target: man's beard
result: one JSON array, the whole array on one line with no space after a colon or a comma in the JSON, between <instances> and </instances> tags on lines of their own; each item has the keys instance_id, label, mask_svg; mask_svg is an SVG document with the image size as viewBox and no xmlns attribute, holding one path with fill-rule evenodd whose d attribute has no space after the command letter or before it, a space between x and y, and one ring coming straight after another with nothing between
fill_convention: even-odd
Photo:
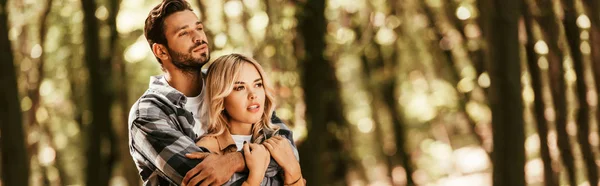
<instances>
[{"instance_id":1,"label":"man's beard","mask_svg":"<svg viewBox=\"0 0 600 186\"><path fill-rule=\"evenodd\" d=\"M198 43L193 46L190 48L188 53L182 53L172 50L168 47L167 48L168 51L171 56L173 65L178 69L184 72L189 73L199 72L200 71L202 66L207 63L210 59L210 55L208 51L208 48L206 53L202 53L200 57L196 58L192 56L193 50L195 48L202 44L207 44L204 42L202 43Z\"/></svg>"}]
</instances>

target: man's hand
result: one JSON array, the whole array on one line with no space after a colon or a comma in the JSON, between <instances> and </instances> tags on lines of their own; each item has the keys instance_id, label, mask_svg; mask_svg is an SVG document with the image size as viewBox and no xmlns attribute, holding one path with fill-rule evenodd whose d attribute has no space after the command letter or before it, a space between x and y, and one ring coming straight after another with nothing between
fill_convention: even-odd
<instances>
[{"instance_id":1,"label":"man's hand","mask_svg":"<svg viewBox=\"0 0 600 186\"><path fill-rule=\"evenodd\" d=\"M207 156L211 154L208 152L192 152L185 155L185 156L190 159L203 159L207 157Z\"/></svg>"},{"instance_id":2,"label":"man's hand","mask_svg":"<svg viewBox=\"0 0 600 186\"><path fill-rule=\"evenodd\" d=\"M201 186L216 185L221 185L227 182L232 176L235 172L239 166L239 164L242 164L243 158L240 153L230 153L223 155L196 152L194 153L186 154L186 157L193 159L204 159L203 161L187 172L182 182L182 186L188 185L192 185L194 186L200 183Z\"/></svg>"}]
</instances>

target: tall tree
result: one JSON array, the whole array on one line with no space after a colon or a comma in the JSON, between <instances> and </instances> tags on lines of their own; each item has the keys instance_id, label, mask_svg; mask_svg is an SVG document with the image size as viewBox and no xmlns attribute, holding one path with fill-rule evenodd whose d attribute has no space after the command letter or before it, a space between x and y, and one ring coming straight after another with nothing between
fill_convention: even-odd
<instances>
[{"instance_id":1,"label":"tall tree","mask_svg":"<svg viewBox=\"0 0 600 186\"><path fill-rule=\"evenodd\" d=\"M548 53L547 57L549 62L549 69L551 80L551 89L554 107L555 107L555 122L557 134L558 145L562 160L566 168L569 179L569 183L572 185L576 185L576 179L574 157L568 134L566 130L567 108L566 92L565 94L566 86L564 76L564 72L563 63L564 53L561 49L560 44L561 33L561 26L557 18L553 2L549 0L536 0L536 3L539 8L539 13L534 15L535 20L539 23L545 40L548 46Z\"/></svg>"},{"instance_id":2,"label":"tall tree","mask_svg":"<svg viewBox=\"0 0 600 186\"><path fill-rule=\"evenodd\" d=\"M544 41L546 41L548 49L548 53L546 57L549 63L550 85L554 108L555 112L555 116L554 120L556 128L558 145L562 160L565 166L567 172L569 184L576 185L574 156L568 134L566 130L567 106L566 93L565 95L566 86L564 78L563 60L564 54L560 47L561 35L561 25L554 10L555 8L552 0L534 0L535 4L537 7L536 11L530 10L534 19L539 25L542 31Z\"/></svg>"},{"instance_id":3,"label":"tall tree","mask_svg":"<svg viewBox=\"0 0 600 186\"><path fill-rule=\"evenodd\" d=\"M590 19L591 24L588 32L590 36L589 41L590 39L592 62L592 68L595 80L596 94L600 94L600 2L596 0L582 0L584 6L585 12ZM596 109L596 119L600 121L600 109ZM599 126L600 122L597 122Z\"/></svg>"},{"instance_id":4,"label":"tall tree","mask_svg":"<svg viewBox=\"0 0 600 186\"><path fill-rule=\"evenodd\" d=\"M29 169L29 163L26 149L21 110L19 99L17 81L12 51L11 43L9 39L8 15L7 0L0 0L0 85L6 89L0 92L0 119L1 151L2 185L28 185Z\"/></svg>"},{"instance_id":5,"label":"tall tree","mask_svg":"<svg viewBox=\"0 0 600 186\"><path fill-rule=\"evenodd\" d=\"M389 167L393 168L397 166L402 166L406 172L406 185L412 185L414 184L411 176L413 172L413 168L410 164L409 155L405 149L406 136L402 115L404 114L398 108L395 91L397 82L393 71L398 70L397 57L399 52L395 42L390 46L382 46L374 42L370 42L366 48L371 47L377 54L374 59L368 57L366 49L361 50L361 57L363 64L363 69L364 77L369 77L366 81L367 85L367 90L370 92L372 100L371 105L372 115L378 125L375 128L376 142L379 144L381 153L385 155L386 161ZM396 146L396 150L394 154L387 154L384 145L386 139L388 139L383 124L387 122L379 115L387 114L391 116L391 124L394 135L394 141ZM389 47L387 51L383 48ZM366 34L373 34L372 31ZM389 55L384 55L384 53L389 53Z\"/></svg>"},{"instance_id":6,"label":"tall tree","mask_svg":"<svg viewBox=\"0 0 600 186\"><path fill-rule=\"evenodd\" d=\"M588 139L590 133L589 130L589 106L587 102L587 87L585 82L583 58L580 48L581 41L580 38L580 32L576 22L578 17L575 7L575 2L572 0L562 0L563 3L564 15L563 23L567 39L569 46L573 64L573 67L576 73L577 80L576 81L578 101L579 103L579 108L577 112L577 137L583 156L587 171L587 175L589 183L595 185L598 183L598 173L597 166L594 155L591 149L591 145Z\"/></svg>"},{"instance_id":7,"label":"tall tree","mask_svg":"<svg viewBox=\"0 0 600 186\"><path fill-rule=\"evenodd\" d=\"M37 74L37 81L28 81L30 84L27 93L31 100L32 104L31 108L28 112L28 120L29 126L34 126L40 129L50 140L55 140L54 135L49 124L38 123L36 119L36 114L41 105L40 86L45 74L44 69L46 55L43 51L37 59L37 65L33 65L34 67L30 69L29 73ZM39 43L44 51L47 50L45 46L48 29L50 14L52 11L52 7L54 0L47 0L40 17L40 28L38 33L39 37ZM62 154L59 150L56 150L56 154L54 164L58 173L58 180L49 180L48 173L48 167L42 167L45 184L49 184L53 181L59 184L67 184L65 169L63 167ZM41 144L39 141L34 144L35 146L32 153L38 154L37 150ZM51 148L56 149L55 143L47 143Z\"/></svg>"},{"instance_id":8,"label":"tall tree","mask_svg":"<svg viewBox=\"0 0 600 186\"><path fill-rule=\"evenodd\" d=\"M107 2L108 4L108 14L106 24L110 30L108 39L108 55L102 58L104 64L112 66L113 73L116 74L112 78L113 82L119 82L114 84L116 91L112 93L118 101L118 105L120 106L120 120L114 125L115 129L114 131L110 128L107 130L111 144L111 153L109 161L116 161L117 156L119 161L123 168L121 169L124 177L129 185L139 185L141 180L136 167L129 153L129 147L128 143L124 143L128 137L128 116L130 107L130 103L128 97L129 84L128 83L126 63L123 59L123 46L119 45L119 35L116 22L118 13L120 9L121 0L111 0Z\"/></svg>"},{"instance_id":9,"label":"tall tree","mask_svg":"<svg viewBox=\"0 0 600 186\"><path fill-rule=\"evenodd\" d=\"M87 145L87 163L86 185L98 185L102 186L107 185L110 178L113 160L111 157L112 151L110 135L110 128L112 124L110 117L110 108L112 101L112 96L108 87L108 81L111 71L110 60L101 60L100 55L100 41L99 36L98 21L95 16L96 8L96 2L93 0L81 0L84 16L85 59L89 75L89 82L90 101L92 117L92 121L87 127L88 144ZM108 144L111 152L107 155L103 150L103 144Z\"/></svg>"},{"instance_id":10,"label":"tall tree","mask_svg":"<svg viewBox=\"0 0 600 186\"><path fill-rule=\"evenodd\" d=\"M534 48L537 39L534 35L533 27L533 19L529 8L528 10L528 5L524 0L522 10L524 17L525 26L527 38L526 49L527 61L528 67L531 77L531 84L534 94L535 99L534 102L534 109L537 131L541 142L540 145L540 155L542 159L544 168L544 181L547 186L558 186L558 173L552 169L552 160L550 156L549 147L547 144L548 138L548 124L544 114L545 112L545 107L542 94L543 92L541 74L538 64L538 58Z\"/></svg>"},{"instance_id":11,"label":"tall tree","mask_svg":"<svg viewBox=\"0 0 600 186\"><path fill-rule=\"evenodd\" d=\"M490 27L483 30L488 32L485 36L488 43L486 52L490 57L489 68L491 83L489 91L489 96L492 113L493 143L492 161L493 163L493 184L497 186L502 186L507 185L516 186L525 185L524 170L525 154L524 145L524 136L523 107L521 95L521 83L520 79L521 75L519 46L518 37L518 22L519 16L518 11L520 6L520 2L516 0L486 0L483 4L485 11L489 11L490 24L485 25Z\"/></svg>"},{"instance_id":12,"label":"tall tree","mask_svg":"<svg viewBox=\"0 0 600 186\"><path fill-rule=\"evenodd\" d=\"M345 119L338 85L333 64L324 57L326 25L325 14L325 1L319 0L308 0L302 3L302 9L299 13L298 18L299 37L297 41L303 43L303 47L296 48L300 63L303 65L302 76L306 105L307 139L300 147L301 164L304 175L309 185L346 185L345 177L350 153L349 148L342 142L341 137L349 136L348 123Z\"/></svg>"}]
</instances>

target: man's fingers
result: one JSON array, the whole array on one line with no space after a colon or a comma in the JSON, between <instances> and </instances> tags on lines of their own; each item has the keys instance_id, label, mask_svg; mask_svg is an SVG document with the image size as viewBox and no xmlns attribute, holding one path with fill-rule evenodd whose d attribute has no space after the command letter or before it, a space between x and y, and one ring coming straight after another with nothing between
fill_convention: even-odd
<instances>
[{"instance_id":1,"label":"man's fingers","mask_svg":"<svg viewBox=\"0 0 600 186\"><path fill-rule=\"evenodd\" d=\"M201 171L203 167L199 164L187 172L183 180L182 181L182 185L189 185L188 183L190 180L192 178Z\"/></svg>"},{"instance_id":2,"label":"man's fingers","mask_svg":"<svg viewBox=\"0 0 600 186\"><path fill-rule=\"evenodd\" d=\"M190 181L187 185L189 185L193 186L197 185L201 182L205 181L206 178L210 176L210 171L203 171L201 172L192 179Z\"/></svg>"},{"instance_id":3,"label":"man's fingers","mask_svg":"<svg viewBox=\"0 0 600 186\"><path fill-rule=\"evenodd\" d=\"M185 155L186 157L190 159L203 159L207 157L207 156L211 154L210 153L202 152L194 152L186 154Z\"/></svg>"},{"instance_id":4,"label":"man's fingers","mask_svg":"<svg viewBox=\"0 0 600 186\"><path fill-rule=\"evenodd\" d=\"M209 177L203 181L202 182L200 185L201 186L210 186L214 181L215 183L215 181L214 177Z\"/></svg>"},{"instance_id":5,"label":"man's fingers","mask_svg":"<svg viewBox=\"0 0 600 186\"><path fill-rule=\"evenodd\" d=\"M226 182L230 180L225 180L224 178L224 180L219 182L219 180L215 180L213 185L224 185L226 183L228 183Z\"/></svg>"}]
</instances>

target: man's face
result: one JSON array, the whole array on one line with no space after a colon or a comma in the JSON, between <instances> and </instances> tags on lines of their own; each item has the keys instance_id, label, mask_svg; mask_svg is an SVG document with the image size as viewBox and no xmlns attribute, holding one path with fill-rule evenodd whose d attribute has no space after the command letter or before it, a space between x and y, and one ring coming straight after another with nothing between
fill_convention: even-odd
<instances>
[{"instance_id":1,"label":"man's face","mask_svg":"<svg viewBox=\"0 0 600 186\"><path fill-rule=\"evenodd\" d=\"M178 68L182 70L198 70L209 61L210 56L207 39L202 23L198 19L196 15L191 11L186 10L171 14L164 20L165 34L167 41L167 49L171 58L172 63Z\"/></svg>"}]
</instances>

